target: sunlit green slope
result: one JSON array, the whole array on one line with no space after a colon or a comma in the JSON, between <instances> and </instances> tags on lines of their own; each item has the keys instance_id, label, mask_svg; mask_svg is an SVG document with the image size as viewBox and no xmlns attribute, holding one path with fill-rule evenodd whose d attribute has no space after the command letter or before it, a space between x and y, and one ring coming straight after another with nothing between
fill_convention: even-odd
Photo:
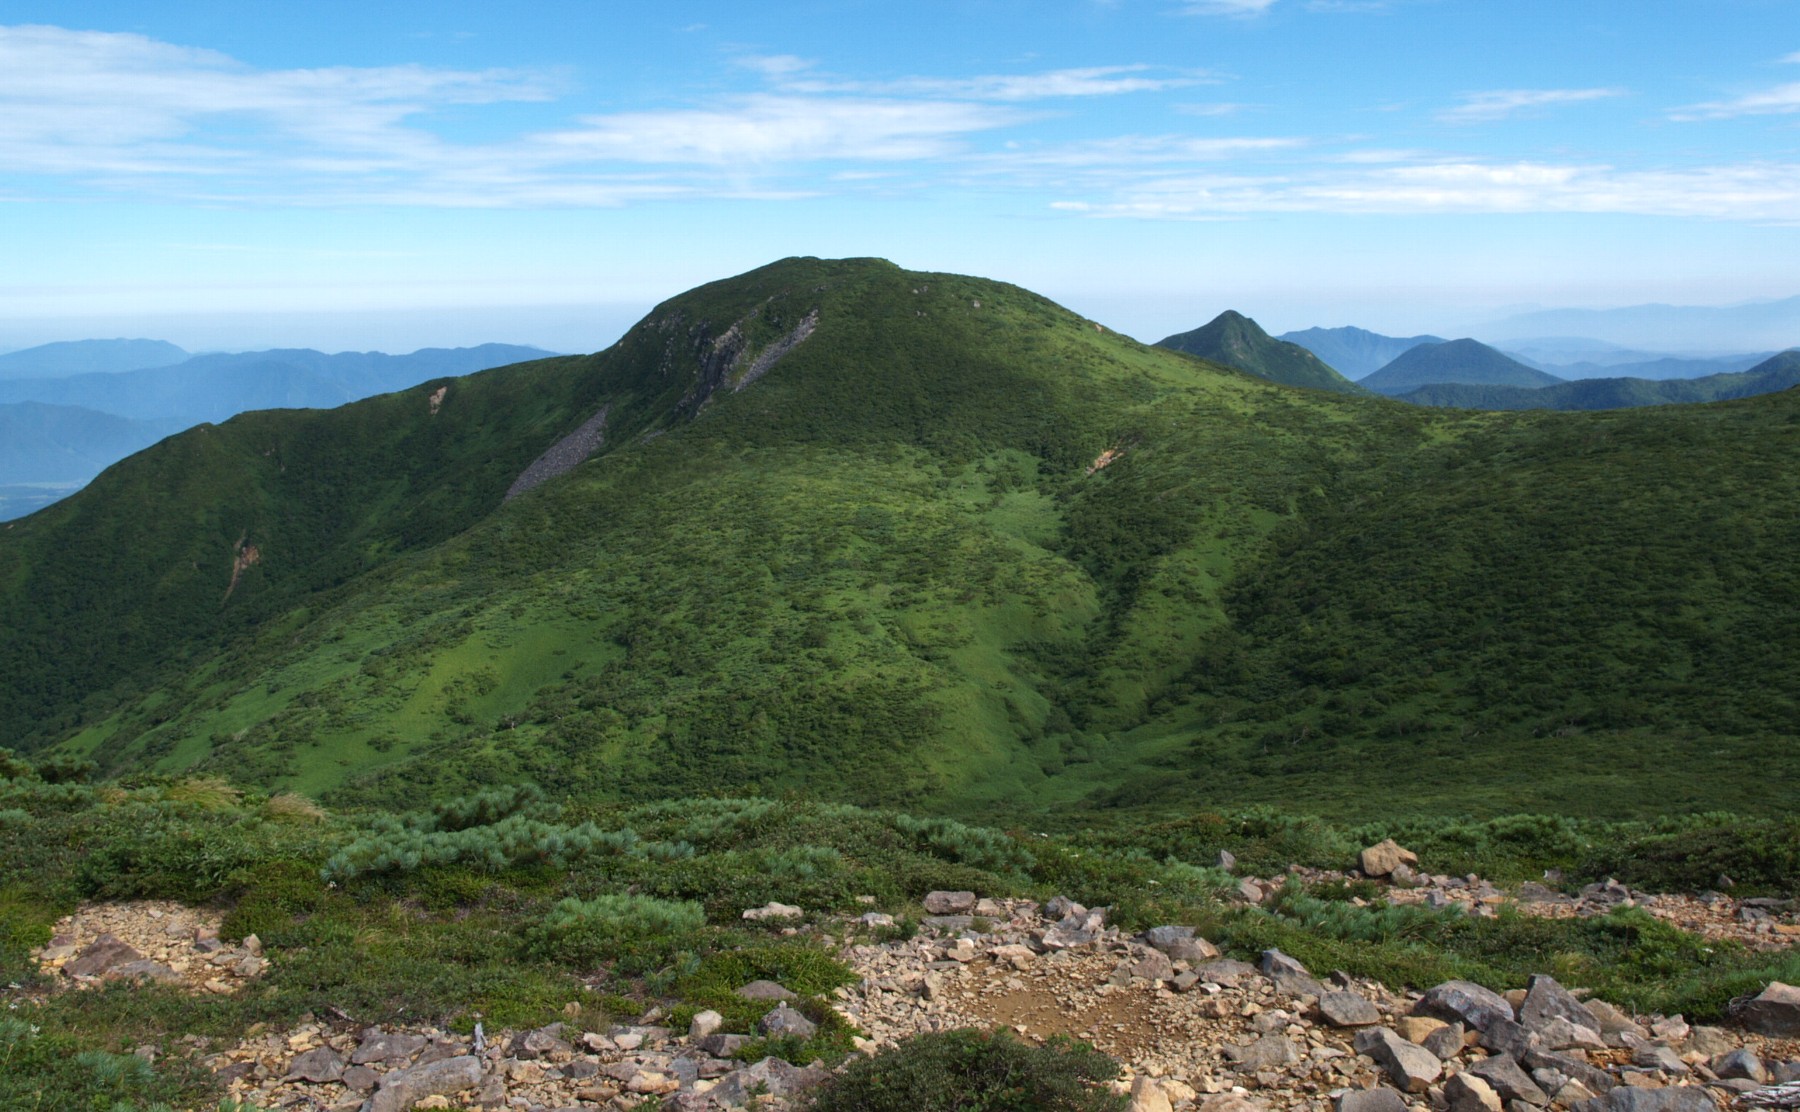
<instances>
[{"instance_id":1,"label":"sunlit green slope","mask_svg":"<svg viewBox=\"0 0 1800 1112\"><path fill-rule=\"evenodd\" d=\"M989 813L1071 803L1174 806L1308 793L1342 807L1652 809L1666 801L1767 806L1794 785L1780 722L1800 646L1770 616L1794 612L1796 592L1795 398L1609 415L1469 414L1295 390L1129 341L1014 286L863 261L790 260L672 299L600 356L523 365L452 382L435 415L429 387L324 414L260 414L195 434L121 465L59 514L37 514L0 538L6 650L36 684L9 692L8 719L20 739L90 754L108 767L211 768L353 800L402 800L522 776L575 796L620 797L787 791ZM530 461L605 409L605 444L571 473L503 502ZM228 560L241 535L263 554L226 599ZM315 444L313 468L279 470L264 445ZM1683 762L1744 760L1758 767L1701 782ZM112 555L59 560L97 545Z\"/></svg>"}]
</instances>

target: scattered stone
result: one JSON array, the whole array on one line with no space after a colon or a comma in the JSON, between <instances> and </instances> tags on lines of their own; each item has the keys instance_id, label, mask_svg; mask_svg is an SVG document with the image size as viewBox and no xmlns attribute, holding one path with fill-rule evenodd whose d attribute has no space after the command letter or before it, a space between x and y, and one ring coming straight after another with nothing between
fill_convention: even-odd
<instances>
[{"instance_id":1,"label":"scattered stone","mask_svg":"<svg viewBox=\"0 0 1800 1112\"><path fill-rule=\"evenodd\" d=\"M924 896L923 905L926 912L933 915L956 915L972 913L978 899L972 891L933 891Z\"/></svg>"},{"instance_id":2,"label":"scattered stone","mask_svg":"<svg viewBox=\"0 0 1800 1112\"><path fill-rule=\"evenodd\" d=\"M315 1083L335 1082L344 1078L345 1062L340 1054L328 1047L320 1047L297 1056L290 1064L286 1076L290 1079L299 1079Z\"/></svg>"},{"instance_id":3,"label":"scattered stone","mask_svg":"<svg viewBox=\"0 0 1800 1112\"><path fill-rule=\"evenodd\" d=\"M758 1023L759 1032L771 1038L791 1036L803 1039L812 1037L817 1032L817 1025L806 1017L783 1002L764 1016Z\"/></svg>"},{"instance_id":4,"label":"scattered stone","mask_svg":"<svg viewBox=\"0 0 1800 1112\"><path fill-rule=\"evenodd\" d=\"M481 1082L480 1060L473 1056L459 1056L404 1070L394 1071L381 1077L378 1089L367 1105L367 1112L405 1112L427 1096L456 1094L476 1088Z\"/></svg>"},{"instance_id":5,"label":"scattered stone","mask_svg":"<svg viewBox=\"0 0 1800 1112\"><path fill-rule=\"evenodd\" d=\"M1450 1025L1443 1020L1428 1016L1411 1015L1397 1018L1394 1026L1398 1033L1409 1041L1423 1045L1426 1039L1433 1031ZM1457 1039L1461 1040L1461 1024L1457 1022Z\"/></svg>"},{"instance_id":6,"label":"scattered stone","mask_svg":"<svg viewBox=\"0 0 1800 1112\"><path fill-rule=\"evenodd\" d=\"M1334 1112L1409 1112L1409 1106L1404 1096L1393 1088L1386 1086L1377 1086L1373 1088L1347 1091L1337 1097L1334 1106Z\"/></svg>"},{"instance_id":7,"label":"scattered stone","mask_svg":"<svg viewBox=\"0 0 1800 1112\"><path fill-rule=\"evenodd\" d=\"M1532 1030L1542 1030L1553 1019L1561 1018L1576 1026L1599 1032L1601 1028L1600 1020L1586 1007L1553 978L1547 975L1534 975L1529 978L1527 994L1518 1009L1517 1021Z\"/></svg>"},{"instance_id":8,"label":"scattered stone","mask_svg":"<svg viewBox=\"0 0 1800 1112\"><path fill-rule=\"evenodd\" d=\"M1771 982L1757 997L1743 1005L1736 1013L1736 1018L1749 1030L1762 1034L1785 1038L1800 1037L1800 989L1781 982Z\"/></svg>"},{"instance_id":9,"label":"scattered stone","mask_svg":"<svg viewBox=\"0 0 1800 1112\"><path fill-rule=\"evenodd\" d=\"M1227 1045L1222 1048L1225 1055L1233 1064L1234 1068L1243 1071L1254 1071L1287 1066L1299 1061L1301 1056L1298 1047L1289 1039L1283 1035L1269 1034L1245 1046Z\"/></svg>"},{"instance_id":10,"label":"scattered stone","mask_svg":"<svg viewBox=\"0 0 1800 1112\"><path fill-rule=\"evenodd\" d=\"M823 1082L826 1075L823 1070L797 1067L778 1058L769 1057L727 1076L707 1094L719 1103L729 1107L743 1106L759 1093L778 1098L810 1089Z\"/></svg>"},{"instance_id":11,"label":"scattered stone","mask_svg":"<svg viewBox=\"0 0 1800 1112\"><path fill-rule=\"evenodd\" d=\"M1310 978L1310 972L1302 963L1276 948L1262 951L1259 967L1261 972L1272 977L1278 974L1289 974Z\"/></svg>"},{"instance_id":12,"label":"scattered stone","mask_svg":"<svg viewBox=\"0 0 1800 1112\"><path fill-rule=\"evenodd\" d=\"M1394 1031L1384 1028L1371 1028L1358 1032L1354 1043L1358 1052L1368 1055L1383 1067L1400 1088L1406 1092L1424 1093L1442 1073L1443 1065L1436 1055L1402 1038Z\"/></svg>"},{"instance_id":13,"label":"scattered stone","mask_svg":"<svg viewBox=\"0 0 1800 1112\"><path fill-rule=\"evenodd\" d=\"M142 960L145 955L109 933L101 935L85 948L80 951L79 955L62 967L65 974L72 977L90 977L99 976L119 966Z\"/></svg>"},{"instance_id":14,"label":"scattered stone","mask_svg":"<svg viewBox=\"0 0 1800 1112\"><path fill-rule=\"evenodd\" d=\"M1718 1112L1718 1106L1701 1086L1675 1086L1655 1089L1620 1086L1605 1094L1576 1107L1576 1112Z\"/></svg>"},{"instance_id":15,"label":"scattered stone","mask_svg":"<svg viewBox=\"0 0 1800 1112\"><path fill-rule=\"evenodd\" d=\"M1549 1103L1549 1097L1521 1067L1518 1061L1510 1057L1501 1055L1485 1058L1471 1064L1466 1072L1472 1073L1487 1083L1507 1101L1519 1100L1532 1105L1541 1106Z\"/></svg>"},{"instance_id":16,"label":"scattered stone","mask_svg":"<svg viewBox=\"0 0 1800 1112\"><path fill-rule=\"evenodd\" d=\"M350 1060L352 1064L363 1065L373 1062L409 1059L423 1049L427 1041L425 1037L402 1033L390 1034L383 1032L378 1028L368 1028L363 1034L360 1044Z\"/></svg>"},{"instance_id":17,"label":"scattered stone","mask_svg":"<svg viewBox=\"0 0 1800 1112\"><path fill-rule=\"evenodd\" d=\"M1653 1043L1637 1048L1632 1055L1633 1064L1644 1068L1657 1070L1675 1076L1683 1075L1689 1072L1687 1065L1673 1049L1666 1045Z\"/></svg>"},{"instance_id":18,"label":"scattered stone","mask_svg":"<svg viewBox=\"0 0 1800 1112\"><path fill-rule=\"evenodd\" d=\"M691 1021L689 1031L689 1038L698 1041L716 1033L722 1029L723 1023L723 1017L719 1012L709 1009L697 1013Z\"/></svg>"},{"instance_id":19,"label":"scattered stone","mask_svg":"<svg viewBox=\"0 0 1800 1112\"><path fill-rule=\"evenodd\" d=\"M1465 1032L1461 1023L1441 1024L1433 1029L1422 1039L1414 1040L1431 1052L1442 1061L1448 1061L1460 1055L1465 1048Z\"/></svg>"},{"instance_id":20,"label":"scattered stone","mask_svg":"<svg viewBox=\"0 0 1800 1112\"><path fill-rule=\"evenodd\" d=\"M734 994L743 999L789 1001L797 999L797 995L776 982L765 980L756 980L736 989Z\"/></svg>"},{"instance_id":21,"label":"scattered stone","mask_svg":"<svg viewBox=\"0 0 1800 1112\"><path fill-rule=\"evenodd\" d=\"M772 921L797 921L805 918L804 910L795 906L772 901L758 908L748 909L742 912L742 920L757 922Z\"/></svg>"},{"instance_id":22,"label":"scattered stone","mask_svg":"<svg viewBox=\"0 0 1800 1112\"><path fill-rule=\"evenodd\" d=\"M1433 1017L1449 1022L1461 1022L1467 1027L1483 1032L1494 1020L1514 1021L1513 1008L1498 994L1473 982L1454 980L1439 985L1427 991L1412 1009L1414 1014Z\"/></svg>"},{"instance_id":23,"label":"scattered stone","mask_svg":"<svg viewBox=\"0 0 1800 1112\"><path fill-rule=\"evenodd\" d=\"M1761 1084L1767 1084L1771 1078L1769 1072L1758 1055L1750 1048L1739 1048L1712 1059L1709 1063L1710 1070L1721 1079L1745 1079Z\"/></svg>"},{"instance_id":24,"label":"scattered stone","mask_svg":"<svg viewBox=\"0 0 1800 1112\"><path fill-rule=\"evenodd\" d=\"M1130 1090L1130 1102L1127 1112L1173 1112L1171 1101L1157 1081L1149 1077L1140 1075L1134 1080Z\"/></svg>"},{"instance_id":25,"label":"scattered stone","mask_svg":"<svg viewBox=\"0 0 1800 1112\"><path fill-rule=\"evenodd\" d=\"M1452 1076L1444 1085L1444 1096L1448 1104L1449 1112L1503 1112L1504 1106L1501 1096L1484 1080L1474 1073L1464 1072Z\"/></svg>"},{"instance_id":26,"label":"scattered stone","mask_svg":"<svg viewBox=\"0 0 1800 1112\"><path fill-rule=\"evenodd\" d=\"M1321 1018L1331 1026L1341 1028L1365 1026L1380 1023L1380 1011L1373 1003L1354 993L1337 991L1325 993L1319 997L1318 1008Z\"/></svg>"}]
</instances>

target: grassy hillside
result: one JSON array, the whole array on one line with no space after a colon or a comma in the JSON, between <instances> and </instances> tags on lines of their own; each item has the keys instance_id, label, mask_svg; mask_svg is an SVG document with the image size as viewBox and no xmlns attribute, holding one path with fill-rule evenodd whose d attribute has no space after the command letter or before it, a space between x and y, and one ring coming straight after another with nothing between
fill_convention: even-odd
<instances>
[{"instance_id":1,"label":"grassy hillside","mask_svg":"<svg viewBox=\"0 0 1800 1112\"><path fill-rule=\"evenodd\" d=\"M1596 378L1537 388L1443 384L1426 386L1397 397L1412 404L1499 410L1545 409L1590 410L1708 402L1754 396L1788 389L1800 383L1800 351L1790 351L1769 358L1745 371L1677 380L1653 380L1631 377Z\"/></svg>"},{"instance_id":2,"label":"grassy hillside","mask_svg":"<svg viewBox=\"0 0 1800 1112\"><path fill-rule=\"evenodd\" d=\"M1270 337L1256 322L1234 311L1227 310L1206 325L1192 331L1170 336L1158 342L1158 346L1192 355L1286 385L1354 394L1360 392L1358 388L1310 350L1298 344Z\"/></svg>"},{"instance_id":3,"label":"grassy hillside","mask_svg":"<svg viewBox=\"0 0 1800 1112\"><path fill-rule=\"evenodd\" d=\"M572 799L795 791L840 800L995 815L1307 797L1339 814L1549 808L1613 816L1722 805L1778 810L1796 787L1796 758L1783 741L1800 644L1778 620L1800 601L1800 525L1793 519L1800 398L1773 396L1713 408L1593 415L1461 413L1291 389L1125 339L1014 286L866 261L790 260L665 302L607 352L457 379L434 417L427 387L325 414L261 414L189 434L115 469L78 498L0 533L0 662L21 678L3 706L11 736L123 769L210 770L362 804L458 793L471 784L530 779ZM606 448L572 473L503 503L514 475L605 406ZM263 555L226 599L232 554L245 536Z\"/></svg>"}]
</instances>

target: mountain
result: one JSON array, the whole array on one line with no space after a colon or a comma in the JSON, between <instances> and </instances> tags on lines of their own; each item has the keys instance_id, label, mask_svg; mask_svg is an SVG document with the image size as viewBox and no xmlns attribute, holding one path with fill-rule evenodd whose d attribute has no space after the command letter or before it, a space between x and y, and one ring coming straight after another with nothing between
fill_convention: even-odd
<instances>
[{"instance_id":1,"label":"mountain","mask_svg":"<svg viewBox=\"0 0 1800 1112\"><path fill-rule=\"evenodd\" d=\"M1563 365L1542 365L1537 367L1566 380L1622 377L1657 380L1693 379L1720 374L1738 373L1747 370L1779 353L1773 351L1706 358L1685 358L1666 356L1639 362L1600 364L1586 362Z\"/></svg>"},{"instance_id":2,"label":"mountain","mask_svg":"<svg viewBox=\"0 0 1800 1112\"><path fill-rule=\"evenodd\" d=\"M308 349L198 355L173 365L133 371L0 381L0 403L30 401L94 409L140 420L194 422L221 421L246 410L273 408L330 408L371 395L401 389L436 376L460 374L549 355L535 348L490 343L471 348L422 350L402 356L374 352L328 354Z\"/></svg>"},{"instance_id":3,"label":"mountain","mask_svg":"<svg viewBox=\"0 0 1800 1112\"><path fill-rule=\"evenodd\" d=\"M1773 356L1747 371L1689 379L1655 380L1628 377L1588 379L1539 388L1446 384L1428 385L1398 396L1399 400L1421 405L1496 410L1550 409L1561 410L1593 410L1710 402L1768 394L1800 385L1800 349Z\"/></svg>"},{"instance_id":4,"label":"mountain","mask_svg":"<svg viewBox=\"0 0 1800 1112\"><path fill-rule=\"evenodd\" d=\"M1782 349L1800 342L1800 295L1780 300L1728 307L1705 307L1650 304L1603 310L1558 309L1523 313L1479 326L1481 333L1498 343L1531 337L1578 336L1639 349L1664 352L1727 351L1763 348Z\"/></svg>"},{"instance_id":5,"label":"mountain","mask_svg":"<svg viewBox=\"0 0 1800 1112\"><path fill-rule=\"evenodd\" d=\"M166 366L178 363L190 357L185 350L164 341L141 339L115 339L56 342L0 355L0 379L27 378L51 378L90 373L108 373Z\"/></svg>"},{"instance_id":6,"label":"mountain","mask_svg":"<svg viewBox=\"0 0 1800 1112\"><path fill-rule=\"evenodd\" d=\"M1410 349L1379 370L1365 377L1360 384L1370 390L1392 396L1427 385L1449 383L1480 385L1532 387L1552 385L1563 381L1557 377L1528 367L1473 339L1461 339L1444 343L1423 345Z\"/></svg>"},{"instance_id":7,"label":"mountain","mask_svg":"<svg viewBox=\"0 0 1800 1112\"><path fill-rule=\"evenodd\" d=\"M1406 351L1423 344L1444 343L1441 337L1426 335L1403 338L1390 337L1353 326L1335 328L1313 328L1281 334L1280 339L1304 347L1351 379L1361 379L1390 362Z\"/></svg>"},{"instance_id":8,"label":"mountain","mask_svg":"<svg viewBox=\"0 0 1800 1112\"><path fill-rule=\"evenodd\" d=\"M1252 320L1228 309L1202 328L1164 338L1157 346L1200 357L1268 380L1293 386L1349 393L1357 392L1355 386L1312 353L1299 345L1272 338Z\"/></svg>"},{"instance_id":9,"label":"mountain","mask_svg":"<svg viewBox=\"0 0 1800 1112\"><path fill-rule=\"evenodd\" d=\"M68 485L85 483L112 462L158 441L176 429L165 425L131 420L87 409L29 402L0 405L0 472L10 484L47 484Z\"/></svg>"},{"instance_id":10,"label":"mountain","mask_svg":"<svg viewBox=\"0 0 1800 1112\"><path fill-rule=\"evenodd\" d=\"M1783 742L1796 719L1800 581L1800 391L1717 404L1587 413L1470 413L1283 386L1118 335L1020 288L977 278L907 271L878 260L790 259L666 300L606 351L448 377L329 411L255 412L183 432L114 466L77 495L0 529L0 736L36 755L94 760L111 772L226 774L260 786L323 794L336 806L420 802L523 779L572 804L756 793L1016 816L1301 800L1342 815L1485 814L1540 809L1622 818L1711 809L1783 814L1800 788L1800 752Z\"/></svg>"}]
</instances>

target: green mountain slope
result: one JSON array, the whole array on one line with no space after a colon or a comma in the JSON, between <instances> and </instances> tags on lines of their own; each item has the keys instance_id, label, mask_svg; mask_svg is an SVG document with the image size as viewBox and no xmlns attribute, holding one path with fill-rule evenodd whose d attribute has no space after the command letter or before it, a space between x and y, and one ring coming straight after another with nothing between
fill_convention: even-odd
<instances>
[{"instance_id":1,"label":"green mountain slope","mask_svg":"<svg viewBox=\"0 0 1800 1112\"><path fill-rule=\"evenodd\" d=\"M1427 344L1411 348L1380 369L1359 381L1364 388L1391 396L1432 384L1455 383L1488 386L1547 387L1564 381L1555 376L1529 367L1474 339L1461 339L1439 344Z\"/></svg>"},{"instance_id":2,"label":"green mountain slope","mask_svg":"<svg viewBox=\"0 0 1800 1112\"><path fill-rule=\"evenodd\" d=\"M22 743L93 757L108 768L207 769L359 803L451 794L476 783L529 779L576 799L783 791L982 813L1306 797L1332 809L1657 811L1669 804L1774 809L1795 789L1796 757L1781 744L1800 647L1784 616L1800 601L1800 523L1778 511L1796 498L1800 397L1779 395L1714 407L1589 415L1463 413L1289 389L1123 338L1014 286L863 261L790 260L671 299L599 356L545 361L455 380L433 415L434 384L327 413L250 415L178 437L115 468L74 499L0 531L0 665L9 669L3 727ZM604 439L587 461L507 500L530 463L604 413ZM247 543L260 553L228 595L232 558Z\"/></svg>"},{"instance_id":3,"label":"green mountain slope","mask_svg":"<svg viewBox=\"0 0 1800 1112\"><path fill-rule=\"evenodd\" d=\"M1359 389L1316 355L1300 345L1271 337L1253 320L1228 309L1206 325L1189 332L1173 335L1159 341L1157 346L1200 357L1272 381L1288 385L1347 393L1360 393Z\"/></svg>"},{"instance_id":4,"label":"green mountain slope","mask_svg":"<svg viewBox=\"0 0 1800 1112\"><path fill-rule=\"evenodd\" d=\"M1772 357L1743 372L1715 374L1692 379L1660 380L1626 377L1588 379L1538 388L1434 384L1397 396L1399 400L1421 405L1500 410L1544 409L1591 410L1708 402L1767 394L1800 385L1800 351L1789 351Z\"/></svg>"}]
</instances>

